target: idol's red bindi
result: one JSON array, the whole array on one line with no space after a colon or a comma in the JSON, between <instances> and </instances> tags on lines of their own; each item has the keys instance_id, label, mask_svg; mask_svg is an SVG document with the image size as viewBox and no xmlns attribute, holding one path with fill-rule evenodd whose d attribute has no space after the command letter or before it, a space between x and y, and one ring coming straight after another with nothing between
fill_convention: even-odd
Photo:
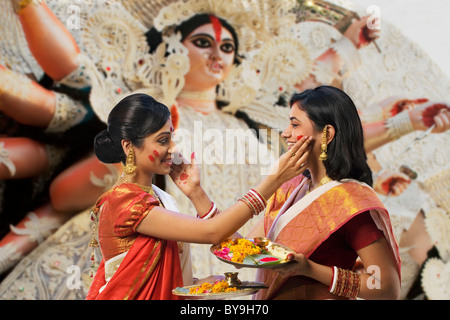
<instances>
[{"instance_id":1,"label":"idol's red bindi","mask_svg":"<svg viewBox=\"0 0 450 320\"><path fill-rule=\"evenodd\" d=\"M209 16L211 23L212 23L215 34L216 40L218 42L222 41L221 40L222 26L220 21L216 16L212 15Z\"/></svg>"}]
</instances>

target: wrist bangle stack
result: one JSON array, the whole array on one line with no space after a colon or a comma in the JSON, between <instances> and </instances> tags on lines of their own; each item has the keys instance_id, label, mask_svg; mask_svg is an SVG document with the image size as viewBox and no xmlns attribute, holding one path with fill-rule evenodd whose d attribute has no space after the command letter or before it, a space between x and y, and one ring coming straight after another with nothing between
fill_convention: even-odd
<instances>
[{"instance_id":1,"label":"wrist bangle stack","mask_svg":"<svg viewBox=\"0 0 450 320\"><path fill-rule=\"evenodd\" d=\"M357 68L361 63L361 58L359 54L358 50L352 42L351 40L344 36L342 36L339 40L331 44L331 48L340 56L343 62L343 66L342 71L343 77L347 76Z\"/></svg>"},{"instance_id":2,"label":"wrist bangle stack","mask_svg":"<svg viewBox=\"0 0 450 320\"><path fill-rule=\"evenodd\" d=\"M252 216L258 215L260 212L264 210L267 204L267 202L265 198L256 190L255 189L251 189L242 198L238 200L244 202L250 209L252 213Z\"/></svg>"},{"instance_id":3,"label":"wrist bangle stack","mask_svg":"<svg viewBox=\"0 0 450 320\"><path fill-rule=\"evenodd\" d=\"M210 209L205 215L201 216L198 214L197 213L197 218L206 219L211 218L215 216L219 213L219 211L216 206L214 202L212 202L212 205Z\"/></svg>"},{"instance_id":4,"label":"wrist bangle stack","mask_svg":"<svg viewBox=\"0 0 450 320\"><path fill-rule=\"evenodd\" d=\"M329 288L329 292L335 295L343 297L354 298L358 295L360 289L361 279L360 275L352 271L339 268L335 266L333 268L333 277Z\"/></svg>"},{"instance_id":5,"label":"wrist bangle stack","mask_svg":"<svg viewBox=\"0 0 450 320\"><path fill-rule=\"evenodd\" d=\"M414 131L410 117L409 112L405 110L405 111L401 112L393 117L390 118L385 121L385 125L388 131L389 137L392 139L397 139L413 131Z\"/></svg>"}]
</instances>

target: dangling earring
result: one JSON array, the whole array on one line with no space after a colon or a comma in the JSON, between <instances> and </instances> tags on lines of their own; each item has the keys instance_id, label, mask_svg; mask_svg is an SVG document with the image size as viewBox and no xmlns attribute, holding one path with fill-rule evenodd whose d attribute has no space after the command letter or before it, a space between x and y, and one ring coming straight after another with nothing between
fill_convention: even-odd
<instances>
[{"instance_id":1,"label":"dangling earring","mask_svg":"<svg viewBox=\"0 0 450 320\"><path fill-rule=\"evenodd\" d=\"M131 146L126 159L126 163L124 167L124 172L128 175L134 175L135 173L136 168L135 161L134 152L132 147Z\"/></svg>"},{"instance_id":2,"label":"dangling earring","mask_svg":"<svg viewBox=\"0 0 450 320\"><path fill-rule=\"evenodd\" d=\"M321 153L318 160L323 161L327 160L327 126L325 126L323 130L321 148Z\"/></svg>"}]
</instances>

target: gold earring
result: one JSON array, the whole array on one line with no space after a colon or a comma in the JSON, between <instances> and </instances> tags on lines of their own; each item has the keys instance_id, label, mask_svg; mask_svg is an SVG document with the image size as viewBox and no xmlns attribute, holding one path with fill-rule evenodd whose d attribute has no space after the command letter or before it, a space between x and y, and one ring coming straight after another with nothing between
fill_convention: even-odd
<instances>
[{"instance_id":1,"label":"gold earring","mask_svg":"<svg viewBox=\"0 0 450 320\"><path fill-rule=\"evenodd\" d=\"M136 169L135 160L133 148L131 147L129 151L126 159L126 163L124 167L124 172L128 175L134 175Z\"/></svg>"},{"instance_id":2,"label":"gold earring","mask_svg":"<svg viewBox=\"0 0 450 320\"><path fill-rule=\"evenodd\" d=\"M327 160L327 126L325 126L323 130L321 148L321 153L318 160L323 161Z\"/></svg>"}]
</instances>

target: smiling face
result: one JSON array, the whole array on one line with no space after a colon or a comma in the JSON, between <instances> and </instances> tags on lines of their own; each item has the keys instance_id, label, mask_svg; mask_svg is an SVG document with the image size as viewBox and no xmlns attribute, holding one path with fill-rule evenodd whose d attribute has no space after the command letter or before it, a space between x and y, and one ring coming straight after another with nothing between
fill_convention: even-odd
<instances>
[{"instance_id":1,"label":"smiling face","mask_svg":"<svg viewBox=\"0 0 450 320\"><path fill-rule=\"evenodd\" d=\"M139 170L138 175L142 174L150 177L154 174L166 175L170 173L170 168L172 164L172 155L175 149L175 145L172 139L173 131L173 126L170 118L161 129L145 138L141 148L134 147L137 170Z\"/></svg>"},{"instance_id":2,"label":"smiling face","mask_svg":"<svg viewBox=\"0 0 450 320\"><path fill-rule=\"evenodd\" d=\"M311 135L313 138L311 145L312 151L308 159L308 163L313 159L318 159L318 155L320 154L320 144L322 136L322 132L315 130L313 121L310 120L305 111L301 110L298 106L298 101L291 108L289 117L290 123L288 127L282 132L282 137L286 140L289 150L295 142L304 136L310 137Z\"/></svg>"},{"instance_id":3,"label":"smiling face","mask_svg":"<svg viewBox=\"0 0 450 320\"><path fill-rule=\"evenodd\" d=\"M212 88L222 82L229 74L233 65L235 54L235 44L231 33L225 28L219 25L215 25L216 30L212 23L201 26L197 28L183 41L183 45L189 50L190 68L189 72L185 76L185 85L184 89L190 91L200 91Z\"/></svg>"}]
</instances>

